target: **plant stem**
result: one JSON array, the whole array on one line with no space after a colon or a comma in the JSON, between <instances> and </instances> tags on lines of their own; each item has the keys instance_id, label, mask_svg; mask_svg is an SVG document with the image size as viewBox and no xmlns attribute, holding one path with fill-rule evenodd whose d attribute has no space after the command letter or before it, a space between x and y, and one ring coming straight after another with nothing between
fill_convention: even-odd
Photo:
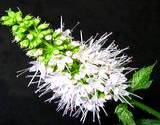
<instances>
[{"instance_id":1,"label":"plant stem","mask_svg":"<svg viewBox=\"0 0 160 125\"><path fill-rule=\"evenodd\" d=\"M159 120L160 118L160 112L159 112L148 106L147 106L144 104L140 102L134 100L133 99L130 103L136 107L139 108L144 111L147 112L152 115L158 118Z\"/></svg>"}]
</instances>

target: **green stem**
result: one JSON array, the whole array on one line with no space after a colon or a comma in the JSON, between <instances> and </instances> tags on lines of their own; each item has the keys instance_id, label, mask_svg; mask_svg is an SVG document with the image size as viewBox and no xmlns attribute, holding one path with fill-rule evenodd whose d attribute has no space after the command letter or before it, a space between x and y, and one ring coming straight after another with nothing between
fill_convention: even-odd
<instances>
[{"instance_id":1,"label":"green stem","mask_svg":"<svg viewBox=\"0 0 160 125\"><path fill-rule=\"evenodd\" d=\"M144 111L147 112L152 115L158 118L159 120L160 118L160 112L157 111L150 107L145 105L145 104L142 103L134 100L132 100L131 103L133 105L138 108L139 108Z\"/></svg>"}]
</instances>

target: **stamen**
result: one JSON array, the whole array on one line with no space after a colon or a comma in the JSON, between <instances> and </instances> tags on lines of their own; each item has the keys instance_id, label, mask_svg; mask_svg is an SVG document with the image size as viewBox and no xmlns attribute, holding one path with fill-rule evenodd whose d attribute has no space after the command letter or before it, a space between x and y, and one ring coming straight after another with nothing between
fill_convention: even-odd
<instances>
[{"instance_id":1,"label":"stamen","mask_svg":"<svg viewBox=\"0 0 160 125\"><path fill-rule=\"evenodd\" d=\"M28 86L29 87L36 76L38 72L38 70L37 70L29 83Z\"/></svg>"},{"instance_id":2,"label":"stamen","mask_svg":"<svg viewBox=\"0 0 160 125\"><path fill-rule=\"evenodd\" d=\"M72 27L71 32L73 32L73 31L80 23L81 22L77 22L73 28Z\"/></svg>"}]
</instances>

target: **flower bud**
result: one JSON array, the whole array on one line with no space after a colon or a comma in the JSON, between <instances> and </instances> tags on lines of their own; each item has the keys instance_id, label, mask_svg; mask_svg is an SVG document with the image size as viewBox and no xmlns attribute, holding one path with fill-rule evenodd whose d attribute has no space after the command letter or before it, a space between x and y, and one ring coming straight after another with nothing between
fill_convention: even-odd
<instances>
[{"instance_id":1,"label":"flower bud","mask_svg":"<svg viewBox=\"0 0 160 125\"><path fill-rule=\"evenodd\" d=\"M40 39L44 37L44 36L41 32L39 35L38 33L38 38L40 38Z\"/></svg>"},{"instance_id":2,"label":"flower bud","mask_svg":"<svg viewBox=\"0 0 160 125\"><path fill-rule=\"evenodd\" d=\"M41 39L34 39L34 41L33 39L31 43L30 41L29 48L31 49L36 47L41 43L42 43Z\"/></svg>"},{"instance_id":3,"label":"flower bud","mask_svg":"<svg viewBox=\"0 0 160 125\"><path fill-rule=\"evenodd\" d=\"M63 59L67 64L73 64L73 59L67 56Z\"/></svg>"},{"instance_id":4,"label":"flower bud","mask_svg":"<svg viewBox=\"0 0 160 125\"><path fill-rule=\"evenodd\" d=\"M24 23L20 23L20 25L19 23L20 27L25 27L27 25Z\"/></svg>"},{"instance_id":5,"label":"flower bud","mask_svg":"<svg viewBox=\"0 0 160 125\"><path fill-rule=\"evenodd\" d=\"M7 16L2 16L1 19L3 21L5 21L9 19L9 17Z\"/></svg>"},{"instance_id":6,"label":"flower bud","mask_svg":"<svg viewBox=\"0 0 160 125\"><path fill-rule=\"evenodd\" d=\"M66 54L67 56L71 56L72 54L72 52L71 51L67 51Z\"/></svg>"},{"instance_id":7,"label":"flower bud","mask_svg":"<svg viewBox=\"0 0 160 125\"><path fill-rule=\"evenodd\" d=\"M60 45L64 42L61 40L56 40L54 43L57 45Z\"/></svg>"},{"instance_id":8,"label":"flower bud","mask_svg":"<svg viewBox=\"0 0 160 125\"><path fill-rule=\"evenodd\" d=\"M55 29L55 31L52 36L53 36L53 39L55 39L61 35L61 32L57 32Z\"/></svg>"},{"instance_id":9,"label":"flower bud","mask_svg":"<svg viewBox=\"0 0 160 125\"><path fill-rule=\"evenodd\" d=\"M37 26L40 22L40 18L35 18L34 20L34 24Z\"/></svg>"},{"instance_id":10,"label":"flower bud","mask_svg":"<svg viewBox=\"0 0 160 125\"><path fill-rule=\"evenodd\" d=\"M34 17L32 16L29 15L25 16L24 20L30 20Z\"/></svg>"},{"instance_id":11,"label":"flower bud","mask_svg":"<svg viewBox=\"0 0 160 125\"><path fill-rule=\"evenodd\" d=\"M43 51L41 48L39 49L34 49L30 50L25 54L28 56L38 57L38 56L42 55Z\"/></svg>"},{"instance_id":12,"label":"flower bud","mask_svg":"<svg viewBox=\"0 0 160 125\"><path fill-rule=\"evenodd\" d=\"M4 21L3 24L9 26L11 26L15 24L14 20L12 19L11 19Z\"/></svg>"},{"instance_id":13,"label":"flower bud","mask_svg":"<svg viewBox=\"0 0 160 125\"><path fill-rule=\"evenodd\" d=\"M76 46L75 47L80 45L81 44L77 41L72 41L71 44L72 46Z\"/></svg>"},{"instance_id":14,"label":"flower bud","mask_svg":"<svg viewBox=\"0 0 160 125\"><path fill-rule=\"evenodd\" d=\"M28 34L27 37L30 41L31 40L33 39L33 35L32 34Z\"/></svg>"},{"instance_id":15,"label":"flower bud","mask_svg":"<svg viewBox=\"0 0 160 125\"><path fill-rule=\"evenodd\" d=\"M17 32L22 33L23 33L27 30L24 28L19 28Z\"/></svg>"},{"instance_id":16,"label":"flower bud","mask_svg":"<svg viewBox=\"0 0 160 125\"><path fill-rule=\"evenodd\" d=\"M16 13L11 10L10 8L7 12L8 12L8 16L12 18L14 18L16 14Z\"/></svg>"},{"instance_id":17,"label":"flower bud","mask_svg":"<svg viewBox=\"0 0 160 125\"><path fill-rule=\"evenodd\" d=\"M18 22L22 21L22 15L21 11L17 11L19 12L16 12L16 19Z\"/></svg>"},{"instance_id":18,"label":"flower bud","mask_svg":"<svg viewBox=\"0 0 160 125\"><path fill-rule=\"evenodd\" d=\"M14 25L12 28L12 32L16 32L17 31L19 26L18 25Z\"/></svg>"},{"instance_id":19,"label":"flower bud","mask_svg":"<svg viewBox=\"0 0 160 125\"><path fill-rule=\"evenodd\" d=\"M39 30L42 30L48 28L49 24L43 23L45 24L40 24L38 27Z\"/></svg>"},{"instance_id":20,"label":"flower bud","mask_svg":"<svg viewBox=\"0 0 160 125\"><path fill-rule=\"evenodd\" d=\"M48 41L52 39L52 35L49 35L45 36L45 39Z\"/></svg>"},{"instance_id":21,"label":"flower bud","mask_svg":"<svg viewBox=\"0 0 160 125\"><path fill-rule=\"evenodd\" d=\"M53 30L49 29L45 30L41 32L44 36L45 35L51 34Z\"/></svg>"},{"instance_id":22,"label":"flower bud","mask_svg":"<svg viewBox=\"0 0 160 125\"><path fill-rule=\"evenodd\" d=\"M22 13L23 12L20 11L16 12L16 17L22 17Z\"/></svg>"},{"instance_id":23,"label":"flower bud","mask_svg":"<svg viewBox=\"0 0 160 125\"><path fill-rule=\"evenodd\" d=\"M59 46L57 47L59 50L63 50L65 48L63 46Z\"/></svg>"},{"instance_id":24,"label":"flower bud","mask_svg":"<svg viewBox=\"0 0 160 125\"><path fill-rule=\"evenodd\" d=\"M57 49L56 48L53 52L53 54L59 54L59 50Z\"/></svg>"},{"instance_id":25,"label":"flower bud","mask_svg":"<svg viewBox=\"0 0 160 125\"><path fill-rule=\"evenodd\" d=\"M20 42L20 47L23 48L27 48L29 44L29 41L28 40L24 40Z\"/></svg>"},{"instance_id":26,"label":"flower bud","mask_svg":"<svg viewBox=\"0 0 160 125\"><path fill-rule=\"evenodd\" d=\"M15 36L15 40L18 42L22 40L24 36L24 34L20 34L22 33L18 34Z\"/></svg>"}]
</instances>

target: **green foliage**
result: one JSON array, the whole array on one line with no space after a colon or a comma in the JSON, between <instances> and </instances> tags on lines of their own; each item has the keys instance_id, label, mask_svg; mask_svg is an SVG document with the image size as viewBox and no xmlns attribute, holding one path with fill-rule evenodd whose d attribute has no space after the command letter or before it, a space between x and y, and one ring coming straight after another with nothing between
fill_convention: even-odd
<instances>
[{"instance_id":1,"label":"green foliage","mask_svg":"<svg viewBox=\"0 0 160 125\"><path fill-rule=\"evenodd\" d=\"M117 115L119 119L123 124L124 125L136 125L134 121L133 115L132 112L129 111L127 105L128 104L120 104L116 107L115 112Z\"/></svg>"},{"instance_id":2,"label":"green foliage","mask_svg":"<svg viewBox=\"0 0 160 125\"><path fill-rule=\"evenodd\" d=\"M152 82L150 79L150 76L152 72L153 68L155 64L152 65L144 68L142 68L133 74L133 76L131 82L131 87L132 91L138 90L141 89L145 89L149 88Z\"/></svg>"},{"instance_id":3,"label":"green foliage","mask_svg":"<svg viewBox=\"0 0 160 125\"><path fill-rule=\"evenodd\" d=\"M160 125L160 120L146 119L141 119L137 121L136 124L137 125Z\"/></svg>"}]
</instances>

